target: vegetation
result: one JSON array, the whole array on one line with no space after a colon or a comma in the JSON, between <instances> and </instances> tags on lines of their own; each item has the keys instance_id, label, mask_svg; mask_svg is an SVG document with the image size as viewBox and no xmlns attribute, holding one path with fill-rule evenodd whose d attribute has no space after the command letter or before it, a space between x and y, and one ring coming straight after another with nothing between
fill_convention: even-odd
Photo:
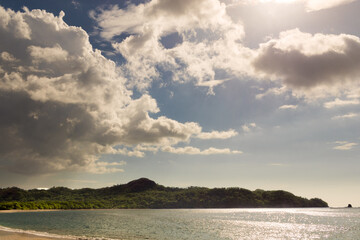
<instances>
[{"instance_id":1,"label":"vegetation","mask_svg":"<svg viewBox=\"0 0 360 240\"><path fill-rule=\"evenodd\" d=\"M178 188L165 187L145 178L141 178L122 185L117 185L110 187L98 189L93 189L87 188L74 190L63 187L54 187L48 190L24 190L16 187L0 189L0 210L20 209L24 210L37 209L89 209L112 208L247 208L254 207L258 208L281 207L328 207L327 203L320 199L316 198L310 200L296 196L291 193L284 191L270 191L258 190L252 191L241 188L216 188L212 189L200 187Z\"/></svg>"}]
</instances>

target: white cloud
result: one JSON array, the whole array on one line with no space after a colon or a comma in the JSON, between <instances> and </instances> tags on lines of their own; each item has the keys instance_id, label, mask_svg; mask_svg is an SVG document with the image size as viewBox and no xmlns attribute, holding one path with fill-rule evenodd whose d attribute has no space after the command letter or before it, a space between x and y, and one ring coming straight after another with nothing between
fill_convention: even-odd
<instances>
[{"instance_id":1,"label":"white cloud","mask_svg":"<svg viewBox=\"0 0 360 240\"><path fill-rule=\"evenodd\" d=\"M126 87L129 82L123 69L118 67L111 61L102 56L100 51L92 49L87 32L78 27L68 26L63 20L63 11L57 17L45 11L24 9L24 12L16 12L0 7L0 131L2 135L0 142L0 165L2 169L25 174L33 174L67 170L83 170L96 173L119 172L123 170L111 164L99 162L99 157L103 154L120 154L129 156L144 157L144 150L168 146L182 142L188 142L191 137L198 136L202 131L198 123L191 122L181 123L163 116L152 118L148 113L158 113L159 109L155 100L146 93L136 100L131 98L133 92ZM163 14L162 9L167 7L161 5L159 12L147 13L156 19ZM194 18L202 18L203 14L194 12ZM215 20L209 23L203 20L198 24L214 24ZM224 14L210 9L212 14Z\"/></svg>"},{"instance_id":2,"label":"white cloud","mask_svg":"<svg viewBox=\"0 0 360 240\"><path fill-rule=\"evenodd\" d=\"M16 62L17 60L14 56L7 52L1 52L0 56L3 61L10 62Z\"/></svg>"},{"instance_id":3,"label":"white cloud","mask_svg":"<svg viewBox=\"0 0 360 240\"><path fill-rule=\"evenodd\" d=\"M28 50L29 54L31 57L33 62L38 63L45 62L52 63L62 61L66 61L68 56L68 52L62 49L59 45L55 45L54 47L45 47L45 48L37 46L29 46L27 50Z\"/></svg>"},{"instance_id":4,"label":"white cloud","mask_svg":"<svg viewBox=\"0 0 360 240\"><path fill-rule=\"evenodd\" d=\"M100 36L110 41L114 41L113 37L126 33L131 35L119 42L113 42L113 47L124 56L127 62L123 67L133 81L129 85L142 89L147 88L153 80L161 77L159 69L171 71L173 73L172 80L177 81L195 81L196 85L208 87L211 95L214 87L224 82L224 80L215 78L215 73L218 68L230 73L242 74L250 67L247 59L252 52L237 42L244 36L243 28L241 24L233 22L226 12L226 6L217 0L201 0L197 1L187 0L153 0L144 4L130 5L125 9L120 9L116 6L109 9L91 13L100 28ZM170 34L178 34L181 40L177 45L169 49L162 46L161 39Z\"/></svg>"},{"instance_id":5,"label":"white cloud","mask_svg":"<svg viewBox=\"0 0 360 240\"><path fill-rule=\"evenodd\" d=\"M112 42L113 47L124 56L126 62L122 67L132 81L127 83L129 87L136 87L143 90L149 87L152 81L156 79L161 79L161 72L166 71L172 73L172 80L181 82L194 81L196 85L210 88L208 94L214 94L214 88L229 79L236 78L242 80L244 75L260 79L282 80L283 86L258 94L255 98L260 99L269 94L283 94L287 92L299 97L304 96L308 99L334 96L340 92L355 88L360 89L360 71L358 67L360 60L360 39L355 36L344 34L337 35L313 34L304 33L297 29L282 32L278 39L272 39L262 44L257 50L246 48L241 42L244 35L242 24L234 22L226 12L226 5L217 0L184 1L176 0L153 0L143 4L135 5L130 4L124 9L119 9L116 5L109 9L99 10L91 14L99 26L99 35ZM322 4L307 0L306 4L314 9L326 8L345 3L345 1L332 1ZM161 40L170 34L177 34L179 40L177 44L169 48L164 47ZM119 42L114 37L124 34L130 35ZM218 79L217 75L219 71L225 74L223 79Z\"/></svg>"},{"instance_id":6,"label":"white cloud","mask_svg":"<svg viewBox=\"0 0 360 240\"><path fill-rule=\"evenodd\" d=\"M251 131L249 127L247 125L243 125L242 128L243 131L246 132L250 132Z\"/></svg>"},{"instance_id":7,"label":"white cloud","mask_svg":"<svg viewBox=\"0 0 360 240\"><path fill-rule=\"evenodd\" d=\"M256 95L255 98L259 100L265 97L266 96L272 95L279 96L277 95L282 95L289 91L286 87L287 86L281 86L283 87L278 87L267 89L266 92L262 93Z\"/></svg>"},{"instance_id":8,"label":"white cloud","mask_svg":"<svg viewBox=\"0 0 360 240\"><path fill-rule=\"evenodd\" d=\"M344 151L353 149L353 148L359 144L345 141L336 141L335 144L339 145L337 146L336 146L332 149L339 150L344 150Z\"/></svg>"},{"instance_id":9,"label":"white cloud","mask_svg":"<svg viewBox=\"0 0 360 240\"><path fill-rule=\"evenodd\" d=\"M208 90L208 95L215 95L214 90L213 90L215 86L217 86L222 84L227 80L208 80L210 81L201 82L197 83L197 87L198 86L208 87L209 91Z\"/></svg>"},{"instance_id":10,"label":"white cloud","mask_svg":"<svg viewBox=\"0 0 360 240\"><path fill-rule=\"evenodd\" d=\"M250 132L258 126L254 123L249 123L251 124L245 124L241 126L243 127L241 127L243 131L243 132L247 133Z\"/></svg>"},{"instance_id":11,"label":"white cloud","mask_svg":"<svg viewBox=\"0 0 360 240\"><path fill-rule=\"evenodd\" d=\"M340 119L347 119L354 118L360 115L356 113L350 113L348 114L335 116L331 118L335 120Z\"/></svg>"},{"instance_id":12,"label":"white cloud","mask_svg":"<svg viewBox=\"0 0 360 240\"><path fill-rule=\"evenodd\" d=\"M155 152L167 145L168 152L189 152L193 154L238 153L228 149L172 148L179 142L189 142L190 138L211 139L224 139L235 136L237 132L233 130L204 133L198 123L191 122L181 123L163 116L152 118L149 113L159 113L156 101L146 93L136 100L132 99L132 91L128 88L134 86L145 90L153 80L162 76L159 69L173 72L173 81L194 81L195 85L209 87L209 94L217 86L233 76L240 78L244 75L261 78L282 79L285 86L270 89L256 96L259 100L269 94L283 94L291 90L306 92L318 88L321 93L329 93L335 96L342 90L349 100L338 100L324 104L328 107L359 103L357 98L359 90L360 41L358 37L343 34L339 35L309 34L294 30L283 32L278 39L274 39L262 44L258 50L252 50L244 47L241 42L244 34L242 25L232 21L226 12L226 6L216 0L187 1L173 0L153 0L144 4L130 5L125 9L114 7L109 10L101 10L93 14L100 28L100 35L113 43L114 48L126 58L127 62L119 67L113 62L102 56L101 52L92 48L88 34L80 28L66 25L63 11L58 16L39 10L16 12L0 7L0 95L0 130L3 136L0 140L1 167L8 170L27 174L67 170L85 170L94 172L121 171L113 166L97 164L100 154L120 154L130 156L143 157L147 151ZM166 49L162 42L162 38L175 32L180 38L178 45ZM256 124L246 124L242 126L243 133L256 129ZM113 37L124 33L130 35L122 41L116 43ZM217 79L217 70L225 73L223 79Z\"/></svg>"},{"instance_id":13,"label":"white cloud","mask_svg":"<svg viewBox=\"0 0 360 240\"><path fill-rule=\"evenodd\" d=\"M297 109L298 106L296 105L283 105L278 108L282 110L285 109Z\"/></svg>"},{"instance_id":14,"label":"white cloud","mask_svg":"<svg viewBox=\"0 0 360 240\"><path fill-rule=\"evenodd\" d=\"M197 135L196 138L203 139L227 139L239 135L237 134L239 133L232 129L231 129L227 131L221 131L203 132Z\"/></svg>"},{"instance_id":15,"label":"white cloud","mask_svg":"<svg viewBox=\"0 0 360 240\"><path fill-rule=\"evenodd\" d=\"M346 100L342 100L338 98L337 98L333 101L324 103L324 107L326 108L330 108L339 107L350 105L356 105L360 104L360 101L358 99Z\"/></svg>"},{"instance_id":16,"label":"white cloud","mask_svg":"<svg viewBox=\"0 0 360 240\"><path fill-rule=\"evenodd\" d=\"M134 5L130 4L126 9L120 9L115 5L109 10L101 10L100 13L93 12L92 14L98 22L100 27L102 27L101 34L104 38L109 39L124 32L132 34L141 34L138 39L143 41L138 41L139 47L147 40L146 38L152 36L159 36L159 34L168 33L176 31L182 32L196 27L203 28L214 28L220 24L229 25L229 20L226 15L225 5L216 0L201 0L197 1L189 0L153 0L144 4ZM149 36L143 33L151 33ZM120 22L117 20L125 20ZM145 25L145 20L148 23Z\"/></svg>"},{"instance_id":17,"label":"white cloud","mask_svg":"<svg viewBox=\"0 0 360 240\"><path fill-rule=\"evenodd\" d=\"M88 172L94 173L96 174L113 173L120 172L124 172L124 169L118 167L126 165L126 163L125 161L115 162L102 162L98 161L93 163L88 166L87 167Z\"/></svg>"},{"instance_id":18,"label":"white cloud","mask_svg":"<svg viewBox=\"0 0 360 240\"><path fill-rule=\"evenodd\" d=\"M164 146L161 150L164 152L167 152L175 154L179 154L196 155L205 155L224 154L242 154L242 152L241 151L231 150L227 148L222 149L214 148L210 148L203 150L198 149L200 148L190 147L176 148L169 146L165 147Z\"/></svg>"},{"instance_id":19,"label":"white cloud","mask_svg":"<svg viewBox=\"0 0 360 240\"><path fill-rule=\"evenodd\" d=\"M159 146L152 146L143 144L139 144L141 145L138 145L134 148L136 151L151 152L155 153L159 151Z\"/></svg>"}]
</instances>

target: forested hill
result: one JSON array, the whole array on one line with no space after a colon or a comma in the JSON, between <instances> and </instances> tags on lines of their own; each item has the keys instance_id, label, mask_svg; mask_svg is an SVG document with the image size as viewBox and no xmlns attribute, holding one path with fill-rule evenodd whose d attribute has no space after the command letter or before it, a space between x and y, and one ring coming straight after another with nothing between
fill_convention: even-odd
<instances>
[{"instance_id":1,"label":"forested hill","mask_svg":"<svg viewBox=\"0 0 360 240\"><path fill-rule=\"evenodd\" d=\"M73 190L65 187L54 187L47 190L23 190L15 187L0 189L0 209L88 209L111 208L229 208L292 207L328 207L327 203L320 199L316 198L310 200L296 196L291 193L284 191L270 191L258 190L252 191L241 188L214 188L212 189L201 187L177 188L160 186L153 181L145 178L141 178L122 185L117 185L110 187L95 189L86 188Z\"/></svg>"}]
</instances>

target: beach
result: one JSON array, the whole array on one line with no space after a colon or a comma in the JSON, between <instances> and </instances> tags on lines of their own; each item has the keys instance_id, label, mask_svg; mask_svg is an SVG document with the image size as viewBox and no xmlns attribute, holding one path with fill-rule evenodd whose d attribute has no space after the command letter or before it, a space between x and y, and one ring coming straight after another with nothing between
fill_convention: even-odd
<instances>
[{"instance_id":1,"label":"beach","mask_svg":"<svg viewBox=\"0 0 360 240\"><path fill-rule=\"evenodd\" d=\"M24 212L44 212L59 211L65 211L62 209L46 209L40 210L41 209L37 210L0 210L0 214L3 213L9 213Z\"/></svg>"},{"instance_id":2,"label":"beach","mask_svg":"<svg viewBox=\"0 0 360 240\"><path fill-rule=\"evenodd\" d=\"M17 233L4 231L0 230L0 239L3 240L57 240L61 239L66 240L71 240L69 239L60 238L50 237L46 237L40 236L24 233Z\"/></svg>"},{"instance_id":3,"label":"beach","mask_svg":"<svg viewBox=\"0 0 360 240\"><path fill-rule=\"evenodd\" d=\"M22 232L22 230L10 229L2 227L1 226L0 233L0 239L3 240L61 240L74 240L74 239L60 236L50 235L45 234L47 233L27 232Z\"/></svg>"}]
</instances>

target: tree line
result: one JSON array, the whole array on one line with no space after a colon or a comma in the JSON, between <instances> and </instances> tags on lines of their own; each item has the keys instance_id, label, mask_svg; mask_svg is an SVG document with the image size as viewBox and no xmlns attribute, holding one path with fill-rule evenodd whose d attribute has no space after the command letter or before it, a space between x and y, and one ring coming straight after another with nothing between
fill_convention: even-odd
<instances>
[{"instance_id":1,"label":"tree line","mask_svg":"<svg viewBox=\"0 0 360 240\"><path fill-rule=\"evenodd\" d=\"M47 209L77 209L142 208L264 208L287 207L328 207L328 204L319 198L308 199L296 196L293 194L282 190L272 191L257 190L253 191L241 188L210 188L198 187L180 188L166 187L157 184L153 181L145 178L142 178L125 184L109 187L97 189L86 188L73 190L65 187L54 187L47 190L39 190L37 189L25 190L15 187L0 189L0 210L4 210L19 209L24 210Z\"/></svg>"}]
</instances>

